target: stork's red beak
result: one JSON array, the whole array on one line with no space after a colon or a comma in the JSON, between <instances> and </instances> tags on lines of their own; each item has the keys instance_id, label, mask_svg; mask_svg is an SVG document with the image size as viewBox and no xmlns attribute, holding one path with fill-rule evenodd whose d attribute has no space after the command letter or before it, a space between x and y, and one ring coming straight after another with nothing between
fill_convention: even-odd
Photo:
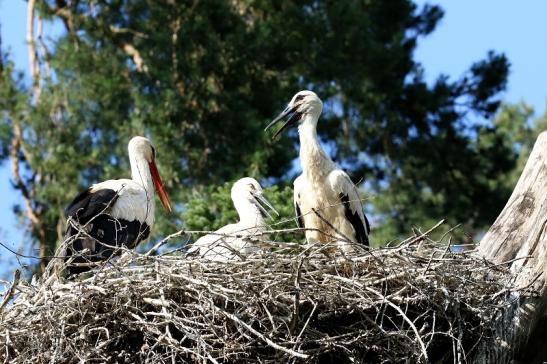
<instances>
[{"instance_id":1,"label":"stork's red beak","mask_svg":"<svg viewBox=\"0 0 547 364\"><path fill-rule=\"evenodd\" d=\"M167 212L172 212L172 209L169 197L163 186L159 173L156 166L155 161L152 160L149 164L149 167L151 174L152 179L159 198L163 206Z\"/></svg>"}]
</instances>

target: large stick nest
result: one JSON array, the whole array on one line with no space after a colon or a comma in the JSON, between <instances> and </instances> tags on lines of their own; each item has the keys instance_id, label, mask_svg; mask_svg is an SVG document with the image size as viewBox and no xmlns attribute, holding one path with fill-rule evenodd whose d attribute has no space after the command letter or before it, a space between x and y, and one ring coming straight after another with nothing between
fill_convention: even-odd
<instances>
[{"instance_id":1,"label":"large stick nest","mask_svg":"<svg viewBox=\"0 0 547 364\"><path fill-rule=\"evenodd\" d=\"M64 363L89 362L195 362L230 363L259 362L270 363L293 362L466 362L481 341L490 338L495 320L509 301L510 277L503 267L490 264L468 253L453 253L443 244L431 241L425 233L406 240L396 247L344 254L320 245L275 244L275 249L232 262L214 262L185 258L176 252L153 256L131 252L91 274L84 274L70 280L51 275L30 283L16 283L9 292L12 301L0 309L0 358L6 362Z\"/></svg>"}]
</instances>

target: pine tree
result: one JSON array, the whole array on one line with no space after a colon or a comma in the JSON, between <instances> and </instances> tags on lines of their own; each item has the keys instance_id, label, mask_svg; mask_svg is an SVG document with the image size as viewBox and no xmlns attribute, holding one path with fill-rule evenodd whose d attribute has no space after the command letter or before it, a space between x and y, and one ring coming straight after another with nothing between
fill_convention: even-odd
<instances>
[{"instance_id":1,"label":"pine tree","mask_svg":"<svg viewBox=\"0 0 547 364\"><path fill-rule=\"evenodd\" d=\"M326 103L318 131L335 159L349 171L355 181L364 180L370 209L374 210L376 228L383 226L394 236L427 219L446 217L476 229L492 219L491 206L499 206L507 199L489 186L499 169L509 171L514 161L505 145L496 144L481 150L476 142L477 126L497 110L499 92L505 87L509 65L504 55L490 53L458 80L450 81L442 75L431 87L424 80L422 67L412 57L418 40L432 32L444 13L437 5L418 8L411 0L357 2L353 1L224 1L190 2L127 0L104 2L52 0L36 3L35 16L46 21L62 21L67 32L45 49L34 30L31 45L38 56L31 87L24 87L5 59L0 90L4 122L0 130L2 157L18 161L21 182L15 186L31 207L24 214L31 222L31 231L45 256L63 236L63 208L80 189L94 182L128 175L126 143L135 134L149 135L157 147L159 166L179 213L172 218L157 215L156 237L182 227L185 206L206 218L184 217L195 228L213 228L220 225L212 205L199 207L195 200L213 191L211 187L247 175L290 186L295 173L291 163L297 155L295 132L273 144L262 128L299 89L312 88ZM501 167L489 161L493 155L504 163ZM232 203L223 197L224 207L217 211L226 211ZM282 209L293 209L290 197ZM280 196L287 196L284 186Z\"/></svg>"}]
</instances>

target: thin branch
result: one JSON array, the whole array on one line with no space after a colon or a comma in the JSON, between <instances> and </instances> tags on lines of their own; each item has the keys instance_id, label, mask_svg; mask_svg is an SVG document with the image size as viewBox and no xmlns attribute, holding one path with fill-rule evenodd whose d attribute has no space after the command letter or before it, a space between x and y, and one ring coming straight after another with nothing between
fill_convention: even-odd
<instances>
[{"instance_id":1,"label":"thin branch","mask_svg":"<svg viewBox=\"0 0 547 364\"><path fill-rule=\"evenodd\" d=\"M12 299L15 292L15 287L17 287L19 283L20 277L20 273L21 273L19 269L16 269L13 274L13 279L9 289L7 291L4 295L3 299L0 305L0 312L2 311L8 302Z\"/></svg>"},{"instance_id":2,"label":"thin branch","mask_svg":"<svg viewBox=\"0 0 547 364\"><path fill-rule=\"evenodd\" d=\"M36 35L42 56L46 75L45 74L46 78L50 83L52 79L52 72L50 64L50 59L48 50L43 38L43 20L41 16L38 16L37 20L38 22L38 29Z\"/></svg>"},{"instance_id":3,"label":"thin branch","mask_svg":"<svg viewBox=\"0 0 547 364\"><path fill-rule=\"evenodd\" d=\"M144 73L148 72L148 68L145 64L144 61L141 56L139 51L135 48L135 46L129 43L122 43L120 47L128 56L130 56L134 63L138 72L144 72Z\"/></svg>"},{"instance_id":4,"label":"thin branch","mask_svg":"<svg viewBox=\"0 0 547 364\"><path fill-rule=\"evenodd\" d=\"M291 349L282 346L277 344L267 337L262 334L240 319L236 316L220 308L216 307L216 310L221 313L225 316L243 327L265 342L270 346L276 349L284 352L292 356L304 359L308 359L309 355L301 353Z\"/></svg>"},{"instance_id":5,"label":"thin branch","mask_svg":"<svg viewBox=\"0 0 547 364\"><path fill-rule=\"evenodd\" d=\"M35 45L34 36L34 14L35 0L28 0L27 9L27 20L26 35L27 49L29 60L29 67L32 80L33 84L33 97L35 104L39 101L41 92L40 81L39 67Z\"/></svg>"},{"instance_id":6,"label":"thin branch","mask_svg":"<svg viewBox=\"0 0 547 364\"><path fill-rule=\"evenodd\" d=\"M9 155L11 163L11 170L14 183L16 189L20 190L24 201L26 214L29 219L34 226L39 226L41 223L40 219L34 211L32 204L32 193L30 188L26 185L21 176L19 168L19 152L22 148L22 133L20 125L16 120L12 120L13 135L10 147Z\"/></svg>"}]
</instances>

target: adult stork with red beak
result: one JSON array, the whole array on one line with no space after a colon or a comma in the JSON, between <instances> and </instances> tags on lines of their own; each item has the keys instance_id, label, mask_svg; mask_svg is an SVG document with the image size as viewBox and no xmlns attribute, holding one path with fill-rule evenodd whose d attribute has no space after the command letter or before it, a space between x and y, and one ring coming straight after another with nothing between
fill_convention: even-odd
<instances>
[{"instance_id":1,"label":"adult stork with red beak","mask_svg":"<svg viewBox=\"0 0 547 364\"><path fill-rule=\"evenodd\" d=\"M294 203L297 220L299 227L306 228L306 239L310 242L327 243L337 241L344 250L348 250L351 242L369 246L368 236L370 231L369 223L364 213L357 189L348 175L329 158L320 145L317 134L317 123L322 111L323 103L313 91L299 91L292 99L284 111L279 115L267 126L266 130L282 120L286 119L281 128L275 133L274 138L291 126L298 125L300 144L300 160L303 172L294 182Z\"/></svg>"},{"instance_id":2,"label":"adult stork with red beak","mask_svg":"<svg viewBox=\"0 0 547 364\"><path fill-rule=\"evenodd\" d=\"M170 200L164 188L155 163L155 150L148 139L137 135L129 141L128 148L132 179L125 179L109 180L95 184L75 197L65 211L68 226L65 236L65 250L64 254L68 273L75 274L87 271L109 258L118 251L120 247L134 248L142 241L148 238L154 222L155 205L154 200L154 188L163 206L168 212L172 211Z\"/></svg>"}]
</instances>

